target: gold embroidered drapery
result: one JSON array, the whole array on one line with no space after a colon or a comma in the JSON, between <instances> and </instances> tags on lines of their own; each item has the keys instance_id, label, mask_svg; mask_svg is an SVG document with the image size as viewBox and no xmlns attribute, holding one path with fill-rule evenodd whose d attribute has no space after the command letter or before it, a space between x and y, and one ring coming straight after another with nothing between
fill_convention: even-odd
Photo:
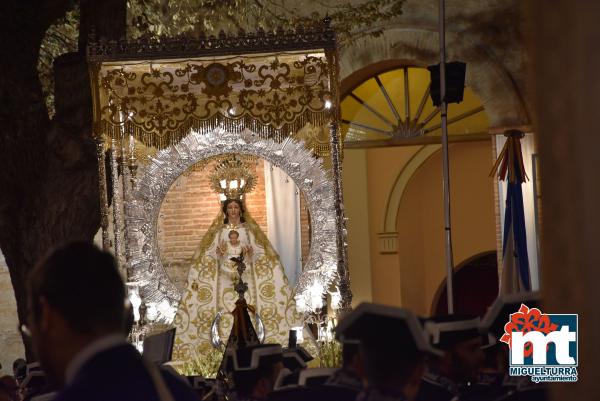
<instances>
[{"instance_id":1,"label":"gold embroidered drapery","mask_svg":"<svg viewBox=\"0 0 600 401\"><path fill-rule=\"evenodd\" d=\"M100 65L92 78L96 90L95 121L96 131L112 139L120 139L123 135L132 136L146 145L161 149L177 142L192 130L207 131L220 126L229 131L238 132L247 127L260 135L280 141L289 136L299 134L314 142L313 150L319 150L319 142L327 143L320 129L331 121L334 98L331 89L331 71L324 50L314 52L288 53L184 59L119 62L108 62Z\"/></svg>"}]
</instances>

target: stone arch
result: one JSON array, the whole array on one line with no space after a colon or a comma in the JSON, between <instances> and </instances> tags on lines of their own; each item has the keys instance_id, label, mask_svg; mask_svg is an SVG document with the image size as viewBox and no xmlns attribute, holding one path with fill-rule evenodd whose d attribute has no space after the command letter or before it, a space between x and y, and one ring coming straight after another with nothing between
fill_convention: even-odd
<instances>
[{"instance_id":1,"label":"stone arch","mask_svg":"<svg viewBox=\"0 0 600 401\"><path fill-rule=\"evenodd\" d=\"M424 67L438 62L438 35L435 27L391 27L384 30L383 35L379 37L366 37L345 48L340 58L341 94L346 94L375 74L408 65ZM528 124L529 119L525 104L510 75L488 52L454 33L449 32L447 36L448 46L448 60L460 59L468 63L466 82L479 97L492 127L523 125ZM440 145L427 145L417 151L411 160L401 171L394 183L387 197L384 216L379 229L379 249L381 253L395 253L397 234L395 228L396 217L404 190L413 173L438 149Z\"/></svg>"},{"instance_id":2,"label":"stone arch","mask_svg":"<svg viewBox=\"0 0 600 401\"><path fill-rule=\"evenodd\" d=\"M380 37L366 37L345 48L340 56L340 75L342 79L342 93L350 89L365 78L365 74L372 70L374 65L379 64L379 70L408 64L418 66L432 65L438 62L438 36L436 28L410 27L391 27L384 30ZM447 60L460 60L467 63L467 72L466 81L479 97L486 110L492 127L525 125L529 123L529 114L525 104L510 74L490 53L456 33L447 32Z\"/></svg>"}]
</instances>

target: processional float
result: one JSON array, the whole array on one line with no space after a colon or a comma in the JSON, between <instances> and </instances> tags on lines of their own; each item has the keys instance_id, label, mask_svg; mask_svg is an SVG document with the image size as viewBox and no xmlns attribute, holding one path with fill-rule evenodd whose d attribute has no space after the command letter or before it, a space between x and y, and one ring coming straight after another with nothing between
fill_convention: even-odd
<instances>
[{"instance_id":1,"label":"processional float","mask_svg":"<svg viewBox=\"0 0 600 401\"><path fill-rule=\"evenodd\" d=\"M337 310L349 310L352 298L347 267L345 220L342 194L341 161L342 144L339 129L338 57L334 31L327 20L319 26L286 31L227 34L193 39L173 39L125 41L108 41L91 37L87 52L93 97L93 131L97 145L101 216L102 246L115 254L118 266L129 285L130 296L152 313L147 317L151 324L169 324L173 321L181 295L169 278L160 257L157 229L161 204L174 181L198 162L217 155L238 154L261 157L285 171L304 195L310 216L310 252L295 290L296 309L305 313L306 321L318 321L323 309L323 301L328 289L335 288L341 298Z\"/></svg>"}]
</instances>

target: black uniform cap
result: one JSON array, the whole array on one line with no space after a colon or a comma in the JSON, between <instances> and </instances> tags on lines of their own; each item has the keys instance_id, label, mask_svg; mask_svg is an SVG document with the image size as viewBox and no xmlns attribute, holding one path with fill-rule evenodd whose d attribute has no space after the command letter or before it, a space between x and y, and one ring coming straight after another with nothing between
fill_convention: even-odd
<instances>
[{"instance_id":1,"label":"black uniform cap","mask_svg":"<svg viewBox=\"0 0 600 401\"><path fill-rule=\"evenodd\" d=\"M337 369L333 368L313 368L309 369L305 369L300 371L290 373L281 377L276 386L276 390L280 390L285 388L306 387L314 387L323 385Z\"/></svg>"},{"instance_id":2,"label":"black uniform cap","mask_svg":"<svg viewBox=\"0 0 600 401\"><path fill-rule=\"evenodd\" d=\"M424 330L431 345L439 349L445 350L459 343L478 338L485 340L479 330L480 324L480 318L476 316L464 315L445 315L428 318L423 321Z\"/></svg>"},{"instance_id":3,"label":"black uniform cap","mask_svg":"<svg viewBox=\"0 0 600 401\"><path fill-rule=\"evenodd\" d=\"M369 303L362 303L354 310L343 318L336 328L336 337L343 342L357 340L361 342L362 346L370 352L383 353L397 352L405 353L412 351L416 353L425 353L440 355L439 351L431 347L417 318L412 312L406 309Z\"/></svg>"},{"instance_id":4,"label":"black uniform cap","mask_svg":"<svg viewBox=\"0 0 600 401\"><path fill-rule=\"evenodd\" d=\"M490 333L494 338L499 339L504 333L504 326L510 321L510 315L517 312L522 304L526 305L530 308L539 307L540 299L538 292L521 293L500 295L489 308L481 321L479 329L483 333Z\"/></svg>"},{"instance_id":5,"label":"black uniform cap","mask_svg":"<svg viewBox=\"0 0 600 401\"><path fill-rule=\"evenodd\" d=\"M278 344L260 344L237 349L229 349L227 352L227 370L237 372L254 370L265 365L273 365L278 362L282 361L282 347Z\"/></svg>"},{"instance_id":6,"label":"black uniform cap","mask_svg":"<svg viewBox=\"0 0 600 401\"><path fill-rule=\"evenodd\" d=\"M283 366L293 372L294 371L306 368L308 362L314 359L303 347L298 346L291 348L287 348L283 350Z\"/></svg>"}]
</instances>

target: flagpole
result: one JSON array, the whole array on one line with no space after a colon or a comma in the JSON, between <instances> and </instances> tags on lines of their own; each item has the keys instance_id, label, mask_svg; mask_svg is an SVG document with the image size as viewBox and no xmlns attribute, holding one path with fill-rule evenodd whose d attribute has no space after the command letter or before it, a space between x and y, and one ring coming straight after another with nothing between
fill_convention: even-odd
<instances>
[{"instance_id":1,"label":"flagpole","mask_svg":"<svg viewBox=\"0 0 600 401\"><path fill-rule=\"evenodd\" d=\"M449 167L448 144L447 119L446 86L446 79L445 28L445 0L439 0L439 34L440 56L440 93L441 125L442 137L441 137L443 161L443 180L444 214L445 244L446 271L447 275L446 283L448 314L454 314L453 273L453 260L451 230L450 197L450 186Z\"/></svg>"}]
</instances>

